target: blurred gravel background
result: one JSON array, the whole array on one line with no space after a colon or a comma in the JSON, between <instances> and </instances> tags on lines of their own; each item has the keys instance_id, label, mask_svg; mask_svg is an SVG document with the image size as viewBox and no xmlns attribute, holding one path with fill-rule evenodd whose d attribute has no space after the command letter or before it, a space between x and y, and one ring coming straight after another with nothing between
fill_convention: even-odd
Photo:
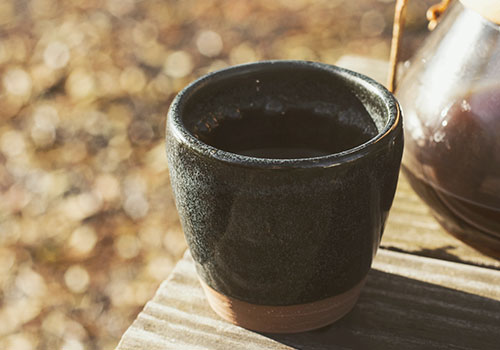
<instances>
[{"instance_id":1,"label":"blurred gravel background","mask_svg":"<svg viewBox=\"0 0 500 350\"><path fill-rule=\"evenodd\" d=\"M122 334L183 253L185 246L170 189L163 140L165 115L173 95L194 78L213 70L238 63L273 58L304 59L333 63L343 54L357 54L383 59L388 59L394 2L390 0L247 0L184 0L180 1L134 0L0 0L0 349L13 350L49 349L54 350L113 349ZM432 1L410 1L403 56L408 58L426 35L425 11Z\"/></svg>"}]
</instances>

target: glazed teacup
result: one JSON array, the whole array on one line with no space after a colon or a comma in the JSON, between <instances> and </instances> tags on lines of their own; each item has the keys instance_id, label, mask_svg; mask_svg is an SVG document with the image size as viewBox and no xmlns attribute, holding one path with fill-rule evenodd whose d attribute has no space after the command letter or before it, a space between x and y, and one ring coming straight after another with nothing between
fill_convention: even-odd
<instances>
[{"instance_id":1,"label":"glazed teacup","mask_svg":"<svg viewBox=\"0 0 500 350\"><path fill-rule=\"evenodd\" d=\"M403 146L402 117L398 102L385 88L368 77L330 65L301 61L265 61L228 68L209 74L195 81L179 93L171 105L168 115L166 140L171 182L182 226L205 294L213 310L226 320L252 330L275 333L305 331L328 325L348 313L356 303L380 241L396 188Z\"/></svg>"}]
</instances>

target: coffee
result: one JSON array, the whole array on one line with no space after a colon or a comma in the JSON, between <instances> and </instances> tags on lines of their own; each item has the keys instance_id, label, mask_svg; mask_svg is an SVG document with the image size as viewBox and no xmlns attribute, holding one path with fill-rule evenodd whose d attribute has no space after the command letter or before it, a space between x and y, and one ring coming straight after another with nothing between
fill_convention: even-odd
<instances>
[{"instance_id":1,"label":"coffee","mask_svg":"<svg viewBox=\"0 0 500 350\"><path fill-rule=\"evenodd\" d=\"M271 111L263 109L251 109L241 110L238 118L222 118L218 124L204 133L199 133L199 138L206 143L218 149L243 155L261 158L271 158L286 159L318 157L341 152L363 144L377 134L377 128L367 111L360 111L356 114L340 111L336 113L322 113L302 108L289 108L282 111Z\"/></svg>"},{"instance_id":2,"label":"coffee","mask_svg":"<svg viewBox=\"0 0 500 350\"><path fill-rule=\"evenodd\" d=\"M440 124L421 146L420 152L415 152L412 144L408 146L423 166L423 175L414 174L414 169L403 168L416 192L435 210L438 218L449 231L474 246L500 257L500 156L498 152L500 148L500 86L490 86L486 88L474 90L460 97L440 114Z\"/></svg>"}]
</instances>

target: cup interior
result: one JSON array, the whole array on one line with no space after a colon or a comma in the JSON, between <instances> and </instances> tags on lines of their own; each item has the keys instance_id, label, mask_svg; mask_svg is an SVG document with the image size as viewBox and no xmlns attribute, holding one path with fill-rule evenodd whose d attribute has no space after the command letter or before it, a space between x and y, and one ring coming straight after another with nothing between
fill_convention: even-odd
<instances>
[{"instance_id":1,"label":"cup interior","mask_svg":"<svg viewBox=\"0 0 500 350\"><path fill-rule=\"evenodd\" d=\"M183 131L204 145L219 151L250 157L274 159L298 159L324 157L345 153L373 142L390 129L395 120L395 114L388 101L394 99L382 86L363 76L334 66L310 62L296 61L268 61L234 67L213 73L200 79L189 86L179 95L177 103L180 112L174 115Z\"/></svg>"}]
</instances>

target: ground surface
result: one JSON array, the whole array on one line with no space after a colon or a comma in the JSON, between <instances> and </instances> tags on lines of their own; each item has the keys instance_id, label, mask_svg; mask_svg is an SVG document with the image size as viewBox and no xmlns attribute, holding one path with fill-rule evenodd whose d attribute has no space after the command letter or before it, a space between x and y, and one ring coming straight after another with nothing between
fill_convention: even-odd
<instances>
[{"instance_id":1,"label":"ground surface","mask_svg":"<svg viewBox=\"0 0 500 350\"><path fill-rule=\"evenodd\" d=\"M209 71L229 65L263 59L283 58L317 60L333 64L342 54L359 54L384 59L388 57L393 11L392 0L304 0L256 1L190 0L177 1L91 0L58 1L54 0L2 0L0 7L0 348L20 350L39 349L113 349L126 328L181 256L185 247L170 189L163 140L165 115L173 95L191 80ZM426 34L424 13L430 1L411 1L403 56L408 58Z\"/></svg>"}]
</instances>

